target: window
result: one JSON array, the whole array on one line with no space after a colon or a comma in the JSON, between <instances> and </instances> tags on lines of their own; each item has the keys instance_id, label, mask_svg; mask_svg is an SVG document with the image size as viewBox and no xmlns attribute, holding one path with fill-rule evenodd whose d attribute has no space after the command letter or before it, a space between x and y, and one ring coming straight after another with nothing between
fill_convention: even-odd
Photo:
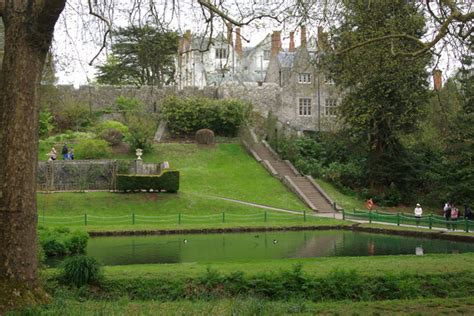
<instances>
[{"instance_id":1,"label":"window","mask_svg":"<svg viewBox=\"0 0 474 316\"><path fill-rule=\"evenodd\" d=\"M215 58L218 59L223 59L227 58L227 49L225 48L216 48L215 51L216 53Z\"/></svg>"},{"instance_id":2,"label":"window","mask_svg":"<svg viewBox=\"0 0 474 316\"><path fill-rule=\"evenodd\" d=\"M329 98L325 100L325 107L324 114L327 116L335 116L337 113L337 99L335 99Z\"/></svg>"},{"instance_id":3,"label":"window","mask_svg":"<svg viewBox=\"0 0 474 316\"><path fill-rule=\"evenodd\" d=\"M311 99L309 98L300 98L299 101L299 116L311 116Z\"/></svg>"},{"instance_id":4,"label":"window","mask_svg":"<svg viewBox=\"0 0 474 316\"><path fill-rule=\"evenodd\" d=\"M300 73L299 76L299 83L306 84L312 83L311 82L311 74L309 73Z\"/></svg>"},{"instance_id":5,"label":"window","mask_svg":"<svg viewBox=\"0 0 474 316\"><path fill-rule=\"evenodd\" d=\"M271 51L269 50L264 50L263 53L263 59L266 60L270 60Z\"/></svg>"}]
</instances>

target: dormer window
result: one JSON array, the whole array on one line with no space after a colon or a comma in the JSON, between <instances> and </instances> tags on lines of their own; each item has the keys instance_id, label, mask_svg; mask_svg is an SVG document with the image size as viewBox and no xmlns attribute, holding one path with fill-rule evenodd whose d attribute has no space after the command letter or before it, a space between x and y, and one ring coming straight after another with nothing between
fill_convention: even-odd
<instances>
[{"instance_id":1,"label":"dormer window","mask_svg":"<svg viewBox=\"0 0 474 316\"><path fill-rule=\"evenodd\" d=\"M227 49L225 48L216 48L215 51L215 58L218 59L226 59L227 57Z\"/></svg>"},{"instance_id":2,"label":"dormer window","mask_svg":"<svg viewBox=\"0 0 474 316\"><path fill-rule=\"evenodd\" d=\"M311 82L311 74L309 73L300 73L298 77L298 80L300 84L310 84Z\"/></svg>"}]
</instances>

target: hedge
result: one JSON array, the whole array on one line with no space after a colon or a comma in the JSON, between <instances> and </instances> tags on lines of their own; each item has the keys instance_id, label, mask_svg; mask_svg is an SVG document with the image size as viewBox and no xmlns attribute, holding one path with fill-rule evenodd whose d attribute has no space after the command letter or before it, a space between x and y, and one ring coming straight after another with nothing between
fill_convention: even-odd
<instances>
[{"instance_id":1,"label":"hedge","mask_svg":"<svg viewBox=\"0 0 474 316\"><path fill-rule=\"evenodd\" d=\"M123 191L130 190L147 190L151 189L156 190L164 190L168 192L177 192L179 189L179 171L169 170L170 171L165 171L160 175L137 175L117 174L117 190Z\"/></svg>"},{"instance_id":2,"label":"hedge","mask_svg":"<svg viewBox=\"0 0 474 316\"><path fill-rule=\"evenodd\" d=\"M250 111L250 105L238 100L217 100L202 98L187 98L183 99L175 97L169 97L162 103L162 114L167 121L169 130L174 134L179 135L189 135L194 134L197 130L206 128L212 130L216 135L223 136L236 136L242 123L246 120Z\"/></svg>"}]
</instances>

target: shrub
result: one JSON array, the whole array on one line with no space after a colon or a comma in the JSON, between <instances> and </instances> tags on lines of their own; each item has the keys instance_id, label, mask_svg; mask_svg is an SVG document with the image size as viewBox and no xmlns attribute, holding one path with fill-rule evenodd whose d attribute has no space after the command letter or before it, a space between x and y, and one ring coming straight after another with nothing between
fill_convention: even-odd
<instances>
[{"instance_id":1,"label":"shrub","mask_svg":"<svg viewBox=\"0 0 474 316\"><path fill-rule=\"evenodd\" d=\"M127 175L121 174L117 175L117 189L125 191L126 190L147 190L151 189L156 190L164 190L168 192L177 192L179 189L179 171L168 170L170 171L165 171L160 175Z\"/></svg>"},{"instance_id":2,"label":"shrub","mask_svg":"<svg viewBox=\"0 0 474 316\"><path fill-rule=\"evenodd\" d=\"M72 130L78 131L87 127L91 125L92 119L90 115L90 110L88 105L81 103L68 101L61 107L56 107L53 113L55 123L59 131Z\"/></svg>"},{"instance_id":3,"label":"shrub","mask_svg":"<svg viewBox=\"0 0 474 316\"><path fill-rule=\"evenodd\" d=\"M40 112L39 121L39 136L42 137L48 136L50 132L54 129L53 120L54 119L50 112L46 111L42 111Z\"/></svg>"},{"instance_id":4,"label":"shrub","mask_svg":"<svg viewBox=\"0 0 474 316\"><path fill-rule=\"evenodd\" d=\"M124 96L120 96L116 98L115 102L119 110L127 112L129 111L133 111L139 108L143 108L143 103L139 100L135 98L129 98Z\"/></svg>"},{"instance_id":5,"label":"shrub","mask_svg":"<svg viewBox=\"0 0 474 316\"><path fill-rule=\"evenodd\" d=\"M122 123L117 121L109 120L99 123L95 129L96 133L99 135L103 132L110 129L116 130L120 131L123 135L127 135L128 131L128 127Z\"/></svg>"},{"instance_id":6,"label":"shrub","mask_svg":"<svg viewBox=\"0 0 474 316\"><path fill-rule=\"evenodd\" d=\"M95 159L106 158L110 157L112 152L110 148L108 143L104 140L96 139L90 139L88 140L84 140L77 144L75 148L75 154L76 158L83 159Z\"/></svg>"},{"instance_id":7,"label":"shrub","mask_svg":"<svg viewBox=\"0 0 474 316\"><path fill-rule=\"evenodd\" d=\"M126 121L129 129L129 133L127 135L126 140L134 150L138 148L142 149L144 152L151 151L155 132L156 130L156 120L148 114L136 112L130 112L125 115Z\"/></svg>"},{"instance_id":8,"label":"shrub","mask_svg":"<svg viewBox=\"0 0 474 316\"><path fill-rule=\"evenodd\" d=\"M113 129L106 129L100 134L100 138L104 140L111 145L114 146L121 144L124 137L124 135L119 130Z\"/></svg>"},{"instance_id":9,"label":"shrub","mask_svg":"<svg viewBox=\"0 0 474 316\"><path fill-rule=\"evenodd\" d=\"M79 287L96 282L98 282L101 278L101 267L97 260L94 258L83 255L79 255L68 258L64 261L62 269L62 278L65 283L73 285Z\"/></svg>"},{"instance_id":10,"label":"shrub","mask_svg":"<svg viewBox=\"0 0 474 316\"><path fill-rule=\"evenodd\" d=\"M196 136L195 136L197 144L204 144L209 145L214 143L214 133L212 130L206 129L201 129L196 132Z\"/></svg>"},{"instance_id":11,"label":"shrub","mask_svg":"<svg viewBox=\"0 0 474 316\"><path fill-rule=\"evenodd\" d=\"M237 136L239 128L248 116L250 106L239 101L235 100L214 100L202 98L194 98L182 99L175 97L170 97L165 100L162 106L162 112L168 123L168 127L173 134L183 135L195 133L197 130L205 128L213 130L217 135L224 136Z\"/></svg>"},{"instance_id":12,"label":"shrub","mask_svg":"<svg viewBox=\"0 0 474 316\"><path fill-rule=\"evenodd\" d=\"M47 257L56 256L68 255L73 254L80 254L85 253L89 236L86 232L76 231L71 232L68 228L61 228L49 229L41 227L39 230L39 238L40 244L43 249L44 253Z\"/></svg>"}]
</instances>

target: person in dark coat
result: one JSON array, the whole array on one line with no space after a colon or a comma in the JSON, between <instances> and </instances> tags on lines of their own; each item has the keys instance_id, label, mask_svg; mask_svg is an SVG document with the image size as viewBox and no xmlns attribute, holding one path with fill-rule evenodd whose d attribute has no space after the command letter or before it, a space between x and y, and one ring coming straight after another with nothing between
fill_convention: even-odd
<instances>
[{"instance_id":1,"label":"person in dark coat","mask_svg":"<svg viewBox=\"0 0 474 316\"><path fill-rule=\"evenodd\" d=\"M467 205L469 204L464 204L464 218L469 219L467 220L472 220L473 216L473 214L472 209Z\"/></svg>"},{"instance_id":2,"label":"person in dark coat","mask_svg":"<svg viewBox=\"0 0 474 316\"><path fill-rule=\"evenodd\" d=\"M61 155L62 154L64 160L68 160L68 155L69 151L66 143L65 143L62 149Z\"/></svg>"}]
</instances>

